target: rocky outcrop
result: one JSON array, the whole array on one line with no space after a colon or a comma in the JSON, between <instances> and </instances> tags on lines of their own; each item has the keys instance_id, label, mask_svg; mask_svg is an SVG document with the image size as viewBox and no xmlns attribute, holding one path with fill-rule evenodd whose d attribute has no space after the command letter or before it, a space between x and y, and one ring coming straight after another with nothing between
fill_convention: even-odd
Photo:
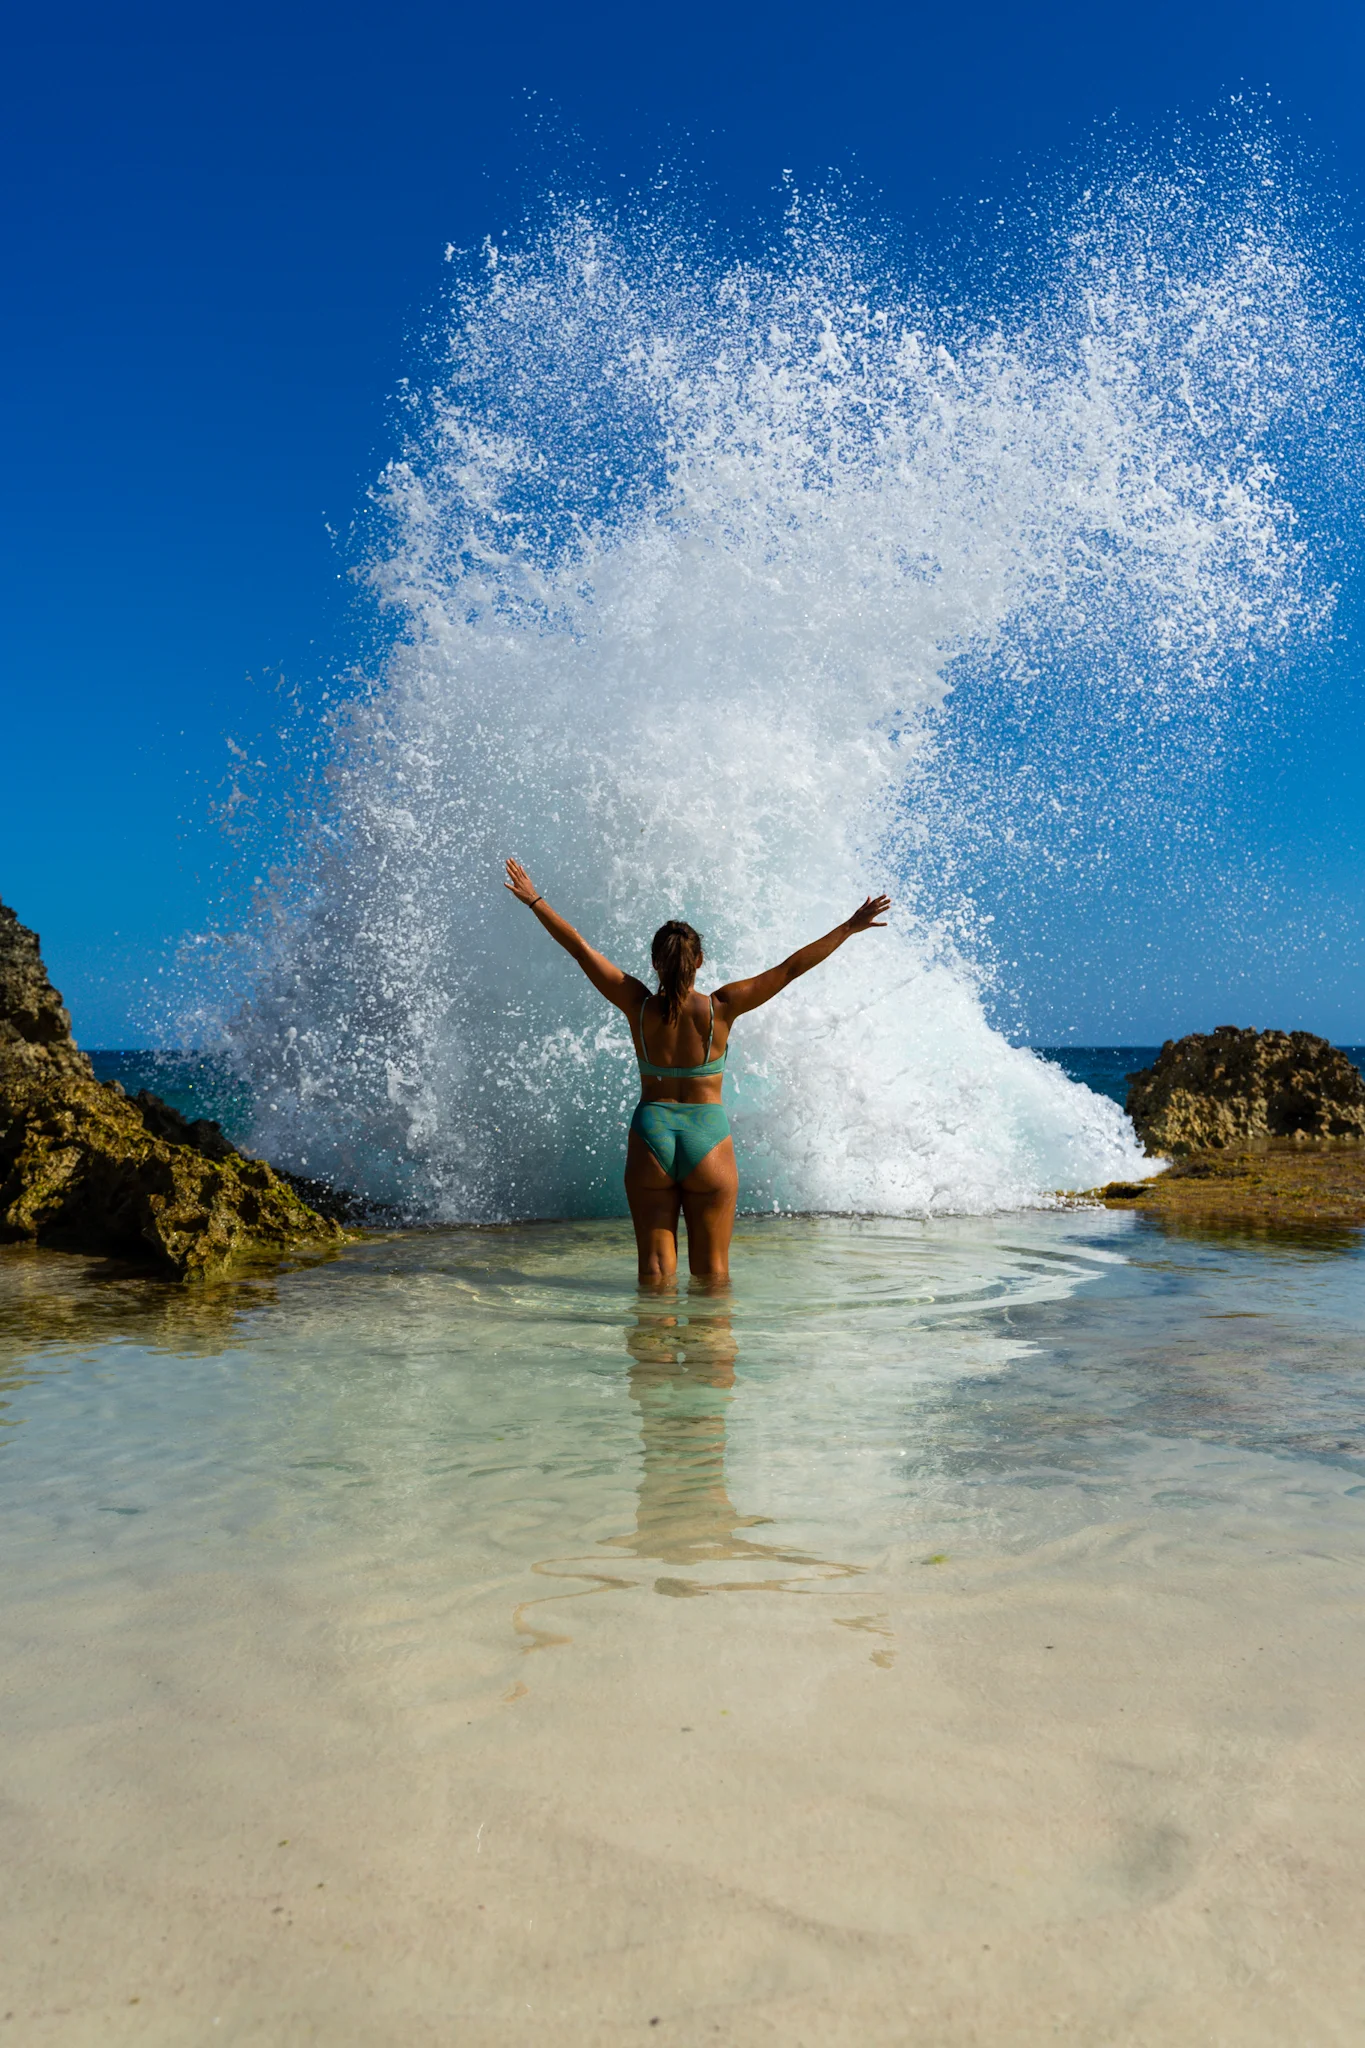
<instances>
[{"instance_id":1,"label":"rocky outcrop","mask_svg":"<svg viewBox=\"0 0 1365 2048\"><path fill-rule=\"evenodd\" d=\"M266 1164L240 1153L211 1120L190 1121L146 1090L130 1100L117 1083L102 1085L72 1039L70 1019L44 969L37 936L0 903L0 1241L24 1241L127 1258L181 1280L210 1277L244 1255L339 1241L345 1234Z\"/></svg>"},{"instance_id":2,"label":"rocky outcrop","mask_svg":"<svg viewBox=\"0 0 1365 2048\"><path fill-rule=\"evenodd\" d=\"M1351 1061L1324 1039L1305 1032L1258 1031L1223 1025L1213 1032L1167 1041L1153 1067L1130 1076L1126 1109L1149 1154L1174 1157L1273 1140L1365 1139L1365 1082Z\"/></svg>"}]
</instances>

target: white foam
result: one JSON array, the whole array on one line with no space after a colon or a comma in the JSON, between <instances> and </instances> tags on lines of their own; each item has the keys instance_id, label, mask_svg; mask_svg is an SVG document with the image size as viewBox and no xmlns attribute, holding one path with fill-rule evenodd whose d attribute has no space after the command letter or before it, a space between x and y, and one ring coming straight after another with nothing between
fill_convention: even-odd
<instances>
[{"instance_id":1,"label":"white foam","mask_svg":"<svg viewBox=\"0 0 1365 2048\"><path fill-rule=\"evenodd\" d=\"M899 899L889 930L864 937L734 1033L728 1082L748 1207L904 1213L1012 1208L1145 1168L1121 1112L988 1028L972 968L916 904L940 854L904 793L932 778L932 724L958 655L1007 648L1017 627L1123 643L1160 683L1216 692L1223 658L1302 612L1297 553L1257 441L1283 370L1294 267L1245 224L1179 275L1156 255L1147 237L1114 226L1076 248L1028 318L948 336L884 280L862 283L833 231L804 232L772 268L713 269L660 238L621 239L581 212L555 218L520 251L494 252L453 301L447 348L414 406L410 447L385 477L389 541L373 580L404 628L378 687L339 730L325 811L282 887L261 939L256 992L226 1037L259 1094L261 1147L450 1220L619 1211L623 1126L636 1091L626 1027L500 886L501 857L515 852L556 906L630 971L647 972L649 934L667 916L690 918L708 945L702 986L770 964L884 885Z\"/></svg>"}]
</instances>

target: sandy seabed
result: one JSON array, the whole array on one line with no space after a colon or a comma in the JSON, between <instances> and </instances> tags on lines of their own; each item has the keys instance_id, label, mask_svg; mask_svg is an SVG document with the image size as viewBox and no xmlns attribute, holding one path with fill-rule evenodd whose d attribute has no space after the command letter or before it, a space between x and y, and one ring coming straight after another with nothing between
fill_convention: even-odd
<instances>
[{"instance_id":1,"label":"sandy seabed","mask_svg":"<svg viewBox=\"0 0 1365 2048\"><path fill-rule=\"evenodd\" d=\"M523 1483L463 1555L413 1542L421 1507L323 1549L272 1510L166 1558L137 1548L110 1562L129 1524L91 1523L88 1567L55 1585L35 1558L3 1603L1 2039L27 2043L812 2043L1351 2044L1365 2036L1364 1549L1324 1513L1319 1543L1254 1510L1201 1522L1193 1465L1169 1518L1116 1514L1035 1543L927 1551L914 1534L851 1560L733 1508L714 1458L714 1402L673 1418L704 1469L670 1492L668 1428L649 1439L633 1517L598 1484L593 1515L572 1522Z\"/></svg>"}]
</instances>

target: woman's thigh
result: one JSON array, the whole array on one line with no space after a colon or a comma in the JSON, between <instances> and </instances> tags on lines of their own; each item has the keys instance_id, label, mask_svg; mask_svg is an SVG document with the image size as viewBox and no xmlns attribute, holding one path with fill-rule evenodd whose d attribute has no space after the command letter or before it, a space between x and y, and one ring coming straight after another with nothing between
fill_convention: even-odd
<instances>
[{"instance_id":1,"label":"woman's thigh","mask_svg":"<svg viewBox=\"0 0 1365 2048\"><path fill-rule=\"evenodd\" d=\"M637 1239L641 1278L669 1277L676 1271L678 1219L683 1200L679 1187L670 1179L638 1132L630 1131L625 1172L625 1189Z\"/></svg>"},{"instance_id":2,"label":"woman's thigh","mask_svg":"<svg viewBox=\"0 0 1365 2048\"><path fill-rule=\"evenodd\" d=\"M728 1257L738 1197L738 1168L732 1138L726 1136L681 1184L681 1205L687 1228L689 1267L694 1276L728 1279Z\"/></svg>"}]
</instances>

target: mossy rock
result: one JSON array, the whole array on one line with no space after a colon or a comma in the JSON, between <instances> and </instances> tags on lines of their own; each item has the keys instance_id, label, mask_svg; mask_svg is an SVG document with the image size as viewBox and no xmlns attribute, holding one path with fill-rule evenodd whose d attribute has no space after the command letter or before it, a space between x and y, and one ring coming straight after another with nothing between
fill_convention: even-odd
<instances>
[{"instance_id":1,"label":"mossy rock","mask_svg":"<svg viewBox=\"0 0 1365 2048\"><path fill-rule=\"evenodd\" d=\"M117 1084L101 1084L71 1037L69 1019L43 968L37 937L0 904L0 1239L131 1259L179 1280L209 1279L242 1257L338 1243L346 1235L335 1218L323 1216L266 1163L241 1154L208 1120L191 1123L147 1091L130 1101Z\"/></svg>"},{"instance_id":2,"label":"mossy rock","mask_svg":"<svg viewBox=\"0 0 1365 2048\"><path fill-rule=\"evenodd\" d=\"M283 1252L311 1243L340 1242L345 1235L338 1224L313 1210L267 1164L230 1149L218 1157L151 1135L137 1106L97 1082L66 1082L58 1096L25 1090L17 1103L12 1091L0 1110L0 1238L149 1262L180 1280L210 1277L247 1252Z\"/></svg>"},{"instance_id":3,"label":"mossy rock","mask_svg":"<svg viewBox=\"0 0 1365 2048\"><path fill-rule=\"evenodd\" d=\"M1274 1226L1365 1226L1365 1142L1346 1140L1315 1144L1282 1139L1261 1141L1243 1150L1218 1149L1188 1156L1143 1183L1112 1182L1092 1193L1107 1205L1130 1209L1168 1221L1174 1217Z\"/></svg>"}]
</instances>

